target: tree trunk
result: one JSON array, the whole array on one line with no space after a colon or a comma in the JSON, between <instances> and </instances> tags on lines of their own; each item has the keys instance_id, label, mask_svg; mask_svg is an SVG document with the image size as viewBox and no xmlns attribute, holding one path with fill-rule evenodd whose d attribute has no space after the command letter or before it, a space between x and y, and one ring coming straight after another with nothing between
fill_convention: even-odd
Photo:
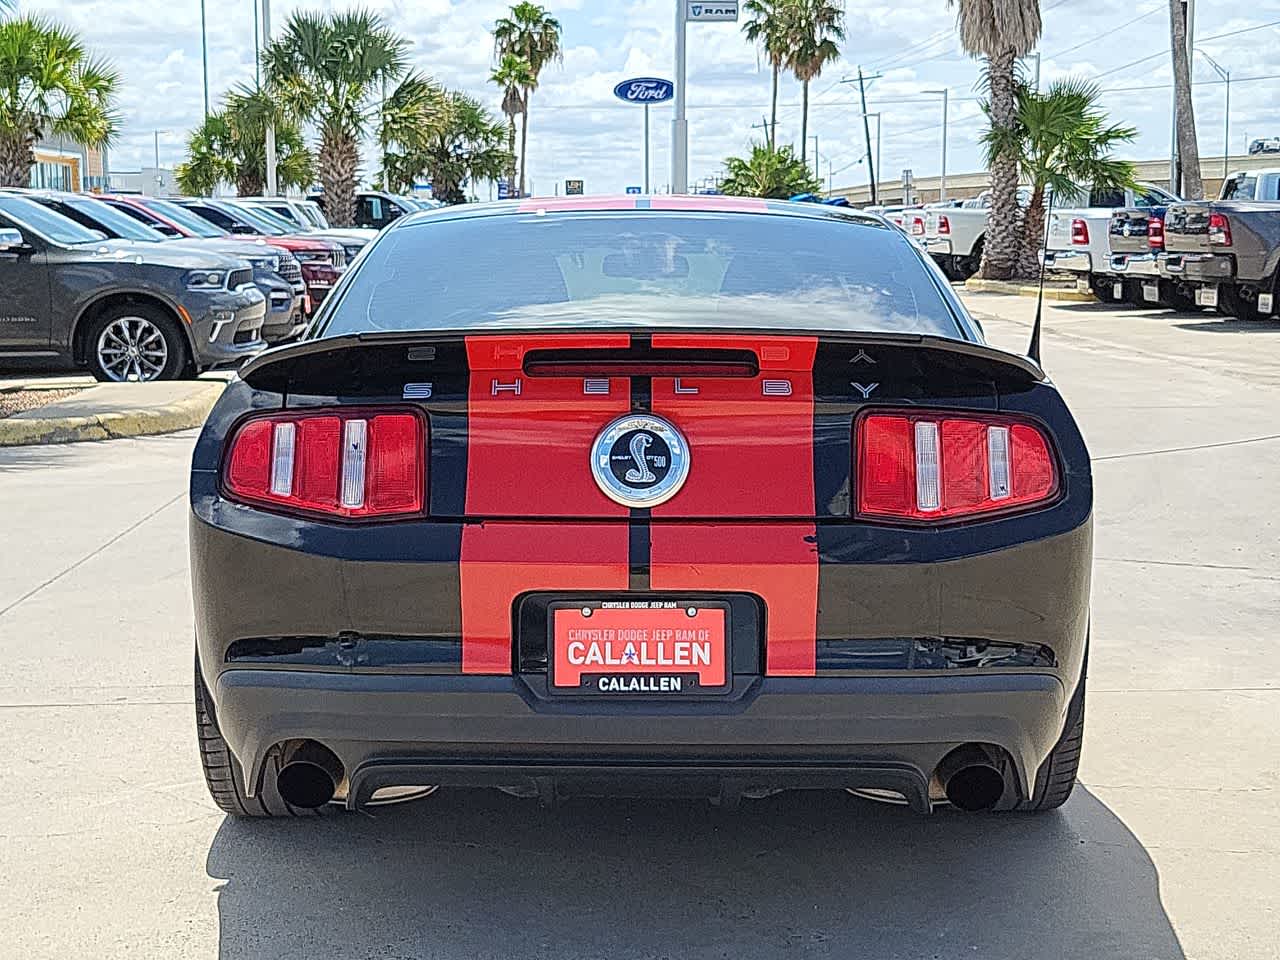
<instances>
[{"instance_id":1,"label":"tree trunk","mask_svg":"<svg viewBox=\"0 0 1280 960\"><path fill-rule=\"evenodd\" d=\"M358 172L358 149L355 139L344 132L324 131L318 158L320 178L324 190L327 217L333 226L343 228L355 226L355 191Z\"/></svg>"},{"instance_id":2,"label":"tree trunk","mask_svg":"<svg viewBox=\"0 0 1280 960\"><path fill-rule=\"evenodd\" d=\"M1016 270L1022 246L1022 219L1017 201L1019 170L1016 156L1002 153L993 159L991 171L992 204L989 211L980 276L989 279L1009 280ZM990 94L990 118L993 128L1010 128L1016 121L1015 50L1010 46L987 60L987 72Z\"/></svg>"},{"instance_id":3,"label":"tree trunk","mask_svg":"<svg viewBox=\"0 0 1280 960\"><path fill-rule=\"evenodd\" d=\"M1022 246L1017 272L1018 277L1034 279L1038 277L1040 268L1039 256L1043 246L1045 223L1045 192L1043 186L1037 185L1033 191L1029 205L1025 213Z\"/></svg>"},{"instance_id":4,"label":"tree trunk","mask_svg":"<svg viewBox=\"0 0 1280 960\"><path fill-rule=\"evenodd\" d=\"M1177 141L1183 180L1182 195L1191 200L1204 199L1203 187L1191 89L1191 67L1188 55L1184 0L1170 0L1172 57L1176 106ZM1175 182L1169 186L1171 193L1178 194L1181 186Z\"/></svg>"},{"instance_id":5,"label":"tree trunk","mask_svg":"<svg viewBox=\"0 0 1280 960\"><path fill-rule=\"evenodd\" d=\"M515 114L508 115L508 144L510 159L507 176L508 178L508 195L510 195L512 183L515 179L517 162L515 146L516 136Z\"/></svg>"},{"instance_id":6,"label":"tree trunk","mask_svg":"<svg viewBox=\"0 0 1280 960\"><path fill-rule=\"evenodd\" d=\"M25 187L30 186L32 167L35 161L31 142L23 136L2 135L0 139L0 186Z\"/></svg>"},{"instance_id":7,"label":"tree trunk","mask_svg":"<svg viewBox=\"0 0 1280 960\"><path fill-rule=\"evenodd\" d=\"M523 115L522 125L519 173L519 195L522 199L525 195L526 174L527 140L529 120L529 91L525 91L525 107Z\"/></svg>"},{"instance_id":8,"label":"tree trunk","mask_svg":"<svg viewBox=\"0 0 1280 960\"><path fill-rule=\"evenodd\" d=\"M265 194L265 178L256 171L243 169L238 172L236 183L237 193L239 197L257 197Z\"/></svg>"},{"instance_id":9,"label":"tree trunk","mask_svg":"<svg viewBox=\"0 0 1280 960\"><path fill-rule=\"evenodd\" d=\"M775 63L772 69L772 92L770 126L768 132L768 140L771 150L777 150L776 134L780 72L780 67Z\"/></svg>"},{"instance_id":10,"label":"tree trunk","mask_svg":"<svg viewBox=\"0 0 1280 960\"><path fill-rule=\"evenodd\" d=\"M802 116L801 157L802 164L807 161L807 139L808 141L807 129L809 109L809 80L804 80L803 85Z\"/></svg>"}]
</instances>

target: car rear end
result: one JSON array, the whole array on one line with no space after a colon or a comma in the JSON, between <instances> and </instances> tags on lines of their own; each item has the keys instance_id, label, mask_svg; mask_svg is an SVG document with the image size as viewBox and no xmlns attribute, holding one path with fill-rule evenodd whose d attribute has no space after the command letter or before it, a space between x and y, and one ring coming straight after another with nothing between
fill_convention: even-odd
<instances>
[{"instance_id":1,"label":"car rear end","mask_svg":"<svg viewBox=\"0 0 1280 960\"><path fill-rule=\"evenodd\" d=\"M986 347L947 288L905 237L871 218L796 213L787 205L675 201L661 213L620 200L608 211L506 204L501 212L438 215L397 224L369 250L319 322L322 337L264 355L230 385L204 429L193 458L191 540L201 710L233 758L237 789L260 805L364 804L381 788L425 784L487 785L546 800L571 792L699 794L730 802L795 786L894 790L920 811L945 798L976 808L1049 805L1049 759L1074 727L1088 641L1092 492L1088 453L1062 398L1033 362ZM778 276L776 243L796 254Z\"/></svg>"},{"instance_id":2,"label":"car rear end","mask_svg":"<svg viewBox=\"0 0 1280 960\"><path fill-rule=\"evenodd\" d=\"M1170 289L1170 282L1164 272L1163 261L1166 255L1164 226L1167 213L1166 207L1133 207L1118 209L1112 215L1109 230L1110 268L1112 274L1127 282L1143 302L1168 304L1172 298L1177 298L1177 292Z\"/></svg>"}]
</instances>

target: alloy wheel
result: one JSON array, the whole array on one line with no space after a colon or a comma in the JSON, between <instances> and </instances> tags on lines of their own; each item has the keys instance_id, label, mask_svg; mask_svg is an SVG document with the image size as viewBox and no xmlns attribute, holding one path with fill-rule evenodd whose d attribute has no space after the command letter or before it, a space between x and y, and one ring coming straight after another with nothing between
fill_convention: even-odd
<instances>
[{"instance_id":1,"label":"alloy wheel","mask_svg":"<svg viewBox=\"0 0 1280 960\"><path fill-rule=\"evenodd\" d=\"M104 328L98 339L97 354L99 365L112 381L154 381L163 373L169 357L169 347L162 331L151 320L136 316L125 316L114 320Z\"/></svg>"}]
</instances>

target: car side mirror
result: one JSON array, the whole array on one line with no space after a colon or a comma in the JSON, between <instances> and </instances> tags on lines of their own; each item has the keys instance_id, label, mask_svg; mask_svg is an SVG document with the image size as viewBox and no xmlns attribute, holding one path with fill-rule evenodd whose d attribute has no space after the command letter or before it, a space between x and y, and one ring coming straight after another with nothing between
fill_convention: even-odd
<instances>
[{"instance_id":1,"label":"car side mirror","mask_svg":"<svg viewBox=\"0 0 1280 960\"><path fill-rule=\"evenodd\" d=\"M0 253L18 254L28 252L32 249L19 230L11 228L0 228Z\"/></svg>"}]
</instances>

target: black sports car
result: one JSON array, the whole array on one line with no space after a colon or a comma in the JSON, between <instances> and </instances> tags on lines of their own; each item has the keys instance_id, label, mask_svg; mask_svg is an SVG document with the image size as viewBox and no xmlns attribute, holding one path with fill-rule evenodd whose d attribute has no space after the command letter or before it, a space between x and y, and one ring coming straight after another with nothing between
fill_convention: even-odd
<instances>
[{"instance_id":1,"label":"black sports car","mask_svg":"<svg viewBox=\"0 0 1280 960\"><path fill-rule=\"evenodd\" d=\"M571 792L700 794L728 804L796 786L891 791L922 812L945 800L965 809L1048 810L1065 802L1075 781L1083 726L1092 543L1092 487L1088 452L1062 398L1035 361L990 347L929 259L884 219L844 209L758 200L676 197L520 201L407 216L382 233L325 305L308 341L264 353L241 370L211 415L193 455L191 541L198 654L195 693L202 756L213 798L230 814L265 816L368 803L412 785L489 785L548 801Z\"/></svg>"}]
</instances>

